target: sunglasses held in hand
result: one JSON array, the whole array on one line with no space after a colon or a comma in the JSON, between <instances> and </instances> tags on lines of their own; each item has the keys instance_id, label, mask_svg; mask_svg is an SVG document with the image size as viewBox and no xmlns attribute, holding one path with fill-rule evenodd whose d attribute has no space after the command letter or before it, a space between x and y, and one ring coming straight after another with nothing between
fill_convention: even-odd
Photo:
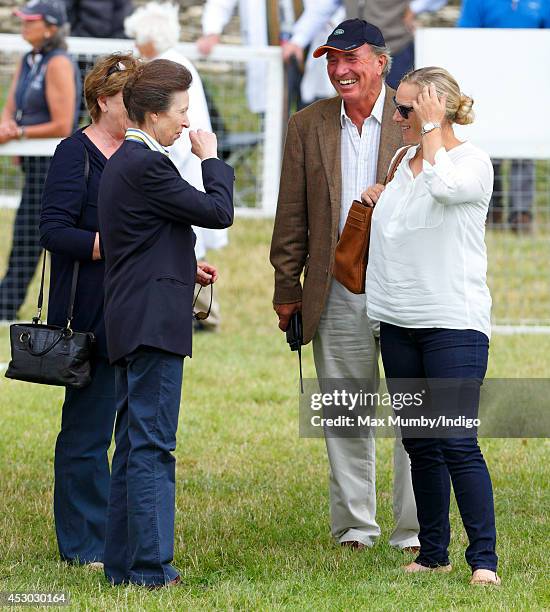
<instances>
[{"instance_id":1,"label":"sunglasses held in hand","mask_svg":"<svg viewBox=\"0 0 550 612\"><path fill-rule=\"evenodd\" d=\"M208 318L210 314L213 300L213 283L210 283L210 300L207 312L201 311L195 312L194 309L199 295L204 285L200 285L197 293L194 299L193 304L193 316L195 320L202 321Z\"/></svg>"}]
</instances>

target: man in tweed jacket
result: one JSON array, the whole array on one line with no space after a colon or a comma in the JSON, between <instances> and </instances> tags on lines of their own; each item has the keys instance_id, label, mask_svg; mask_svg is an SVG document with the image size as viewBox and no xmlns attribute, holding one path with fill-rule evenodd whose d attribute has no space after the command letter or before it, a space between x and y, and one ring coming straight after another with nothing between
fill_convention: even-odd
<instances>
[{"instance_id":1,"label":"man in tweed jacket","mask_svg":"<svg viewBox=\"0 0 550 612\"><path fill-rule=\"evenodd\" d=\"M271 248L271 262L275 270L274 307L279 317L279 327L285 331L293 311L302 310L305 344L312 340L318 379L344 379L368 382L369 392L378 388L378 326L367 318L365 295L352 294L332 277L335 248L353 199L359 199L362 191L371 184L383 182L393 155L402 144L400 130L392 121L394 91L383 83L391 62L381 30L362 20L352 19L339 25L314 55L318 57L327 52L327 71L339 97L317 102L290 118L286 140L277 210ZM376 523L375 450L373 437L327 437L326 442L330 468L330 499L332 534L339 543L357 548L373 545L381 530ZM399 439L394 456L394 512L396 527L390 539L391 545L404 549L418 546L418 527L408 458Z\"/></svg>"}]
</instances>

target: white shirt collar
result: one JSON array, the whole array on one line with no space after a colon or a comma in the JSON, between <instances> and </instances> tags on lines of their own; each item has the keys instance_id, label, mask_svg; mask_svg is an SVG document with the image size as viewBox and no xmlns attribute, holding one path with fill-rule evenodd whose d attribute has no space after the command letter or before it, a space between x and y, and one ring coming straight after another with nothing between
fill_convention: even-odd
<instances>
[{"instance_id":1,"label":"white shirt collar","mask_svg":"<svg viewBox=\"0 0 550 612\"><path fill-rule=\"evenodd\" d=\"M384 83L382 83L382 88L372 110L370 117L366 118L365 121L371 117L374 117L380 125L382 123L382 119L384 107L386 88ZM347 116L345 108L344 102L342 99L340 117L342 130L345 126L346 119L351 122L351 119Z\"/></svg>"},{"instance_id":2,"label":"white shirt collar","mask_svg":"<svg viewBox=\"0 0 550 612\"><path fill-rule=\"evenodd\" d=\"M166 149L151 136L145 132L137 128L127 128L125 136L125 140L129 140L144 143L150 150L157 151L168 156L168 150Z\"/></svg>"}]
</instances>

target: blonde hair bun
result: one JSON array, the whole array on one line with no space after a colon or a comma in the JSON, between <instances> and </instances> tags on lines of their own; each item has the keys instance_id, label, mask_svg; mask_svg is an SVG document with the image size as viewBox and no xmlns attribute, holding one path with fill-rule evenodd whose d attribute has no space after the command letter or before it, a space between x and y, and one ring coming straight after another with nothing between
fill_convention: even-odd
<instances>
[{"instance_id":1,"label":"blonde hair bun","mask_svg":"<svg viewBox=\"0 0 550 612\"><path fill-rule=\"evenodd\" d=\"M461 94L459 103L459 107L456 112L455 120L456 124L465 125L473 123L475 116L475 114L472 108L474 103L473 99L467 95Z\"/></svg>"},{"instance_id":2,"label":"blonde hair bun","mask_svg":"<svg viewBox=\"0 0 550 612\"><path fill-rule=\"evenodd\" d=\"M424 87L435 85L436 91L438 96L446 95L446 118L449 122L464 125L472 123L475 117L473 110L472 111L473 102L472 98L463 94L460 89L459 85L449 72L443 68L434 66L430 66L414 70L403 77L401 83L409 83L417 85L420 91Z\"/></svg>"}]
</instances>

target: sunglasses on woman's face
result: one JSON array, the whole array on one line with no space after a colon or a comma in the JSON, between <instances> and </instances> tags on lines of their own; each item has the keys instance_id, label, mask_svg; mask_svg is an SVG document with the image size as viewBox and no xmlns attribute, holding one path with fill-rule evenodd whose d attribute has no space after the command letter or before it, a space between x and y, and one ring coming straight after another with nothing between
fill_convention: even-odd
<instances>
[{"instance_id":1,"label":"sunglasses on woman's face","mask_svg":"<svg viewBox=\"0 0 550 612\"><path fill-rule=\"evenodd\" d=\"M395 96L393 96L393 102L395 106L396 109L399 113L404 119L408 119L409 114L415 109L411 106L407 106L398 104L398 103Z\"/></svg>"}]
</instances>

